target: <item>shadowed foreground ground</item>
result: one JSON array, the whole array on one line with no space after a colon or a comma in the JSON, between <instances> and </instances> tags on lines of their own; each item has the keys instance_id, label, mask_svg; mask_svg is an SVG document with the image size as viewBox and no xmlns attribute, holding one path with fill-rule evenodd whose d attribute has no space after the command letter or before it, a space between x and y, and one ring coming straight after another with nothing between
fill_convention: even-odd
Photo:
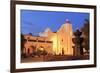
<instances>
[{"instance_id":1,"label":"shadowed foreground ground","mask_svg":"<svg viewBox=\"0 0 100 73\"><path fill-rule=\"evenodd\" d=\"M70 56L66 55L68 56L64 55L66 56L43 56L37 57L39 56L34 57L22 58L21 61L22 63L26 63L29 62L27 63L32 62L42 62L55 61L62 61L75 60L88 60L89 58L89 56L88 55L84 56Z\"/></svg>"}]
</instances>

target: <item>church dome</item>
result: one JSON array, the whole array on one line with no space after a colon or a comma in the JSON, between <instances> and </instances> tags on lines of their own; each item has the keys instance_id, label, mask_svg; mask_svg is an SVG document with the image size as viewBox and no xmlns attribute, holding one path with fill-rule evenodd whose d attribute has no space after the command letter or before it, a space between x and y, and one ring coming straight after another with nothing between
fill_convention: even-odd
<instances>
[{"instance_id":1,"label":"church dome","mask_svg":"<svg viewBox=\"0 0 100 73\"><path fill-rule=\"evenodd\" d=\"M70 19L65 19L67 20L64 22L68 23L72 23L68 20Z\"/></svg>"}]
</instances>

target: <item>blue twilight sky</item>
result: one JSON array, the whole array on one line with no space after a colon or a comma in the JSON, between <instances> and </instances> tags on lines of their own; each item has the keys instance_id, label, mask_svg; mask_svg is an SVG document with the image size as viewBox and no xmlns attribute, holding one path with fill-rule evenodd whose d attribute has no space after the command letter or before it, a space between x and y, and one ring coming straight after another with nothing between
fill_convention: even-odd
<instances>
[{"instance_id":1,"label":"blue twilight sky","mask_svg":"<svg viewBox=\"0 0 100 73\"><path fill-rule=\"evenodd\" d=\"M24 34L32 33L32 35L38 36L39 32L43 32L46 28L50 28L53 32L55 32L61 27L62 23L63 25L66 21L67 18L72 24L73 31L77 30L75 29L78 28L80 29L83 25L85 19L88 19L89 21L89 13L84 13L80 12L82 13L76 12L63 12L49 11L43 11L29 10L21 10L21 33Z\"/></svg>"}]
</instances>

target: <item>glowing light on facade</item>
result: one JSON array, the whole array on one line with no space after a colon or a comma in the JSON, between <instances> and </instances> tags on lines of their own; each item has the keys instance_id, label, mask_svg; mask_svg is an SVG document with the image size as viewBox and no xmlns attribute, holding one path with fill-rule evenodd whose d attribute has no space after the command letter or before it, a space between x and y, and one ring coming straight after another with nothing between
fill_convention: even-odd
<instances>
[{"instance_id":1,"label":"glowing light on facade","mask_svg":"<svg viewBox=\"0 0 100 73\"><path fill-rule=\"evenodd\" d=\"M50 53L57 55L73 55L73 50L72 45L73 47L72 38L73 33L72 30L72 25L68 19L66 19L66 23L62 25L60 29L58 30L56 31L58 32L53 32L48 28L44 31L46 32L41 32L40 35L40 37L38 37L38 40L42 40L43 41L47 40L48 41L52 41L52 43L48 43L44 42L41 43L37 42L37 45L39 48L39 46L43 46L49 53L50 50ZM30 45L28 47L32 45L36 44L36 43L31 43L26 45ZM37 38L35 37L31 38L33 39ZM42 48L41 48L42 50L44 49ZM44 39L46 40L43 40ZM51 48L48 48L49 47Z\"/></svg>"}]
</instances>

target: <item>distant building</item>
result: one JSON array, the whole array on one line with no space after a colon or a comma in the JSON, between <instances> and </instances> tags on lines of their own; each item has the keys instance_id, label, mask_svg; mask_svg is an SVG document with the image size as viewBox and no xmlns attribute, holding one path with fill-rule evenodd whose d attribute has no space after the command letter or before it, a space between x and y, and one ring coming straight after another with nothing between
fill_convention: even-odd
<instances>
[{"instance_id":1,"label":"distant building","mask_svg":"<svg viewBox=\"0 0 100 73\"><path fill-rule=\"evenodd\" d=\"M55 32L51 32L53 31L49 28L48 28L43 32L39 33L39 36L25 35L24 36L24 37L27 41L25 44L23 52L26 52L28 54L32 53L34 50L32 47L32 46L36 49L44 50L48 52L47 53L55 55L73 55L73 50L72 45L73 47L72 38L73 33L72 28L72 23L71 25L70 21L66 20L66 21L60 28L60 29Z\"/></svg>"}]
</instances>

